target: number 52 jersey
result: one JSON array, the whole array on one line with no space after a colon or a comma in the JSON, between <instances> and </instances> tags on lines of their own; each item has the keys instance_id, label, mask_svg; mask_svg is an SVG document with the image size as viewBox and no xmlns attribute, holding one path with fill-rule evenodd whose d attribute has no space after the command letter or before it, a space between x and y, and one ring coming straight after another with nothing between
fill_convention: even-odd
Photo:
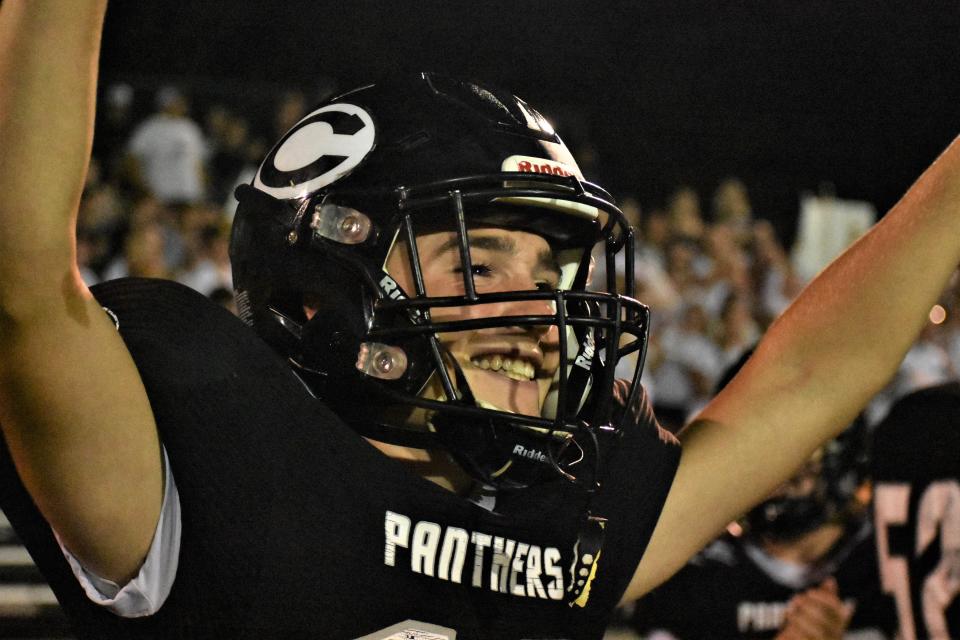
<instances>
[{"instance_id":1,"label":"number 52 jersey","mask_svg":"<svg viewBox=\"0 0 960 640\"><path fill-rule=\"evenodd\" d=\"M876 430L874 440L875 520L882 586L895 599L901 638L907 640L922 638L960 638L960 483L960 383L950 383L917 391L899 400Z\"/></svg>"}]
</instances>

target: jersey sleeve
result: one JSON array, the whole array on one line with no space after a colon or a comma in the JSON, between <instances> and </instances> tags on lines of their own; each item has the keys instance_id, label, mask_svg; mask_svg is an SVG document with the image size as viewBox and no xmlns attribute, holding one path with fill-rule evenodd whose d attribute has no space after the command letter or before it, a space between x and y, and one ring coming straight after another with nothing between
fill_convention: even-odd
<instances>
[{"instance_id":1,"label":"jersey sleeve","mask_svg":"<svg viewBox=\"0 0 960 640\"><path fill-rule=\"evenodd\" d=\"M164 462L164 495L160 515L148 554L137 576L122 586L99 576L83 566L75 556L68 550L55 532L56 539L74 575L88 598L93 602L122 617L131 618L153 615L162 607L171 590L176 576L180 553L181 531L181 517L179 497L165 448L162 453Z\"/></svg>"}]
</instances>

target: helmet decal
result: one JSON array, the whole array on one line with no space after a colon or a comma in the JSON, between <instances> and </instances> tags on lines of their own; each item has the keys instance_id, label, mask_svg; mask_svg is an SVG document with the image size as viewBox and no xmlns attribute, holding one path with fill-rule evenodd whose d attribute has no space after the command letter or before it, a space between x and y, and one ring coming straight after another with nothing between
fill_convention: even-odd
<instances>
[{"instance_id":1,"label":"helmet decal","mask_svg":"<svg viewBox=\"0 0 960 640\"><path fill-rule=\"evenodd\" d=\"M363 109L353 104L337 103L319 108L303 118L289 131L266 157L254 179L254 186L279 199L287 199L303 197L338 180L356 168L374 148L376 141L375 129L372 117Z\"/></svg>"},{"instance_id":2,"label":"helmet decal","mask_svg":"<svg viewBox=\"0 0 960 640\"><path fill-rule=\"evenodd\" d=\"M501 167L503 171L540 174L564 177L575 177L579 180L585 179L572 157L567 158L567 161L522 155L511 155L503 160ZM600 217L600 213L597 208L582 204L550 198L536 197L521 197L517 198L501 198L502 202L555 209L587 219L596 219ZM564 153L555 153L562 156Z\"/></svg>"},{"instance_id":3,"label":"helmet decal","mask_svg":"<svg viewBox=\"0 0 960 640\"><path fill-rule=\"evenodd\" d=\"M502 168L505 171L515 171L527 173L538 173L564 176L565 177L574 175L579 179L584 179L578 167L557 160L518 155L514 155L507 158L503 161Z\"/></svg>"}]
</instances>

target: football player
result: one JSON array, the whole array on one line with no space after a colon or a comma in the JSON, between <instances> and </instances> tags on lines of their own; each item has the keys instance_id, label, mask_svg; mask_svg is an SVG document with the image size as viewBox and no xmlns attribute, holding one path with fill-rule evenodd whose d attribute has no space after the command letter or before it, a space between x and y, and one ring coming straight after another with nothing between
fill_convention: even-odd
<instances>
[{"instance_id":1,"label":"football player","mask_svg":"<svg viewBox=\"0 0 960 640\"><path fill-rule=\"evenodd\" d=\"M960 256L960 144L953 145L883 221L811 285L769 333L743 371L686 431L683 453L658 428L637 380L616 382L612 373L619 359L644 349L648 313L625 291L586 292L590 249L602 242L610 274L621 250L632 273L632 234L605 191L585 182L556 133L532 107L507 93L427 74L370 85L317 106L275 145L240 198L231 247L241 321L187 289L154 281L119 281L89 292L76 273L73 226L88 158L104 0L4 0L0 13L0 344L0 420L9 461L0 465L0 502L83 637L278 637L599 638L618 599L633 600L669 576L734 517L767 495L855 415L892 374Z\"/></svg>"},{"instance_id":2,"label":"football player","mask_svg":"<svg viewBox=\"0 0 960 640\"><path fill-rule=\"evenodd\" d=\"M890 638L896 625L892 601L881 592L873 532L865 496L868 492L866 423L859 417L842 434L825 445L792 478L697 555L673 577L637 602L632 614L634 626L644 637L707 638L803 638L838 639L848 632L855 637ZM746 356L724 375L728 382L746 360Z\"/></svg>"},{"instance_id":3,"label":"football player","mask_svg":"<svg viewBox=\"0 0 960 640\"><path fill-rule=\"evenodd\" d=\"M875 520L883 589L894 597L899 621L899 638L910 640L921 638L946 639L960 637L960 487L960 384L953 382L916 391L900 399L875 430L872 467L875 481Z\"/></svg>"}]
</instances>

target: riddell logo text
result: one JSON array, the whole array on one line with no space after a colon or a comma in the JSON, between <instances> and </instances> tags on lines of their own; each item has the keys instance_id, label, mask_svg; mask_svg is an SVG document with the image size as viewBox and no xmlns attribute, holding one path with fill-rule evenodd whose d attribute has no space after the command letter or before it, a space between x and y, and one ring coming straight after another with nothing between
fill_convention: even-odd
<instances>
[{"instance_id":1,"label":"riddell logo text","mask_svg":"<svg viewBox=\"0 0 960 640\"><path fill-rule=\"evenodd\" d=\"M526 543L503 537L427 521L416 521L402 514L386 510L384 525L385 531L384 564L391 567L407 565L413 573L459 584L470 584L474 587L514 596L560 601L564 596L564 579L561 554L558 548Z\"/></svg>"},{"instance_id":2,"label":"riddell logo text","mask_svg":"<svg viewBox=\"0 0 960 640\"><path fill-rule=\"evenodd\" d=\"M538 164L533 163L527 160L521 160L517 166L517 170L521 172L558 175L568 177L574 174L560 166L548 163Z\"/></svg>"},{"instance_id":3,"label":"riddell logo text","mask_svg":"<svg viewBox=\"0 0 960 640\"><path fill-rule=\"evenodd\" d=\"M516 444L513 449L513 454L522 457L540 462L547 462L547 457L543 452L533 449L527 449L520 444Z\"/></svg>"},{"instance_id":4,"label":"riddell logo text","mask_svg":"<svg viewBox=\"0 0 960 640\"><path fill-rule=\"evenodd\" d=\"M397 282L388 276L384 275L380 281L379 284L384 293L392 300L396 300L405 299L405 297L402 293Z\"/></svg>"},{"instance_id":5,"label":"riddell logo text","mask_svg":"<svg viewBox=\"0 0 960 640\"><path fill-rule=\"evenodd\" d=\"M592 332L587 332L583 343L581 346L581 351L575 360L574 364L588 371L590 371L595 352L595 344L593 338Z\"/></svg>"}]
</instances>

